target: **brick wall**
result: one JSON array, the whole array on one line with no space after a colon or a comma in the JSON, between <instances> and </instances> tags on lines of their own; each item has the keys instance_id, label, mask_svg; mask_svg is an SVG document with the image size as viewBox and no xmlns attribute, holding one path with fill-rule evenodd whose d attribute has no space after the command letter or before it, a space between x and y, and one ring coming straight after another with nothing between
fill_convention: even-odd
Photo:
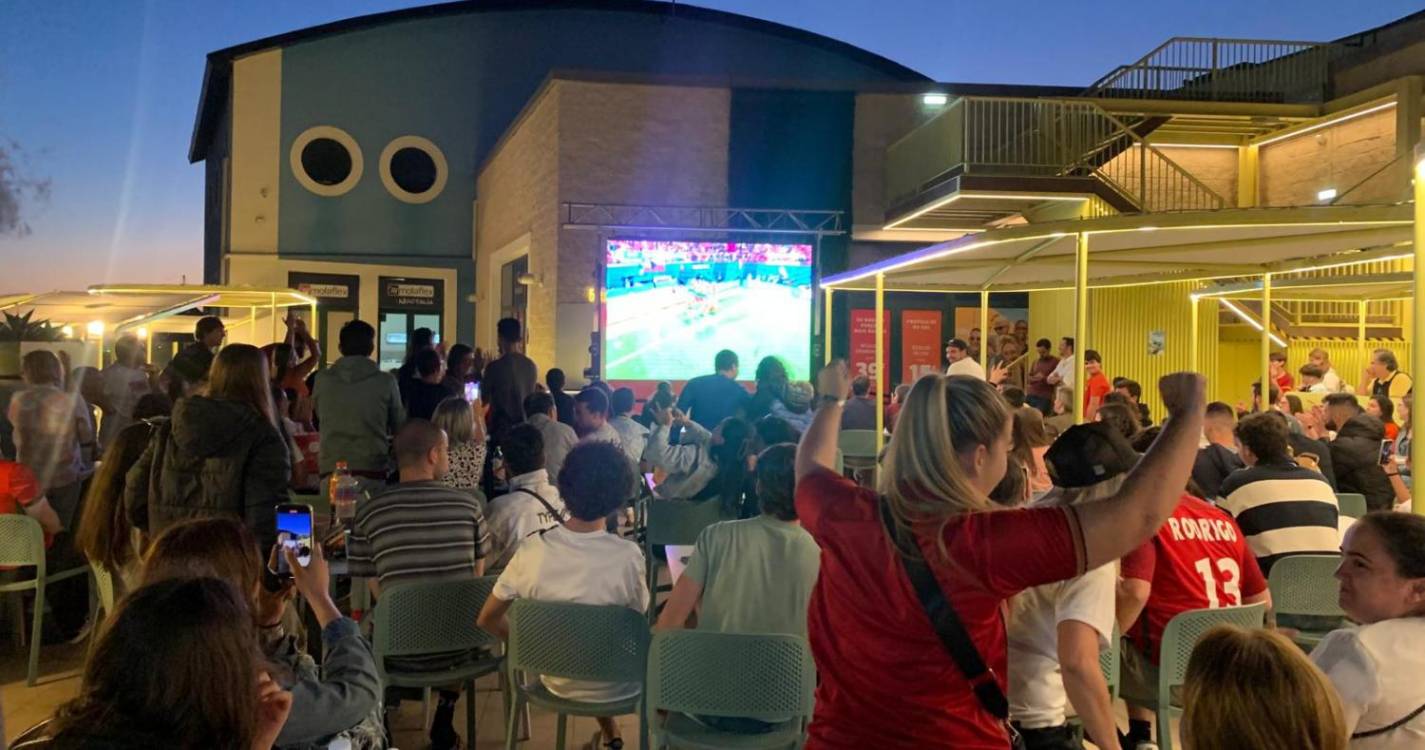
<instances>
[{"instance_id":1,"label":"brick wall","mask_svg":"<svg viewBox=\"0 0 1425 750\"><path fill-rule=\"evenodd\" d=\"M1260 152L1259 198L1261 206L1291 206L1316 204L1318 191L1333 187L1343 194L1395 158L1395 112L1387 110L1263 146ZM1394 201L1403 187L1398 176L1384 174L1372 179L1348 197L1349 204Z\"/></svg>"},{"instance_id":2,"label":"brick wall","mask_svg":"<svg viewBox=\"0 0 1425 750\"><path fill-rule=\"evenodd\" d=\"M852 210L852 224L859 226L872 226L879 230L885 222L886 200L885 193L885 162L886 148L941 111L941 108L928 108L922 105L920 95L892 94L860 94L856 96L854 131Z\"/></svg>"}]
</instances>

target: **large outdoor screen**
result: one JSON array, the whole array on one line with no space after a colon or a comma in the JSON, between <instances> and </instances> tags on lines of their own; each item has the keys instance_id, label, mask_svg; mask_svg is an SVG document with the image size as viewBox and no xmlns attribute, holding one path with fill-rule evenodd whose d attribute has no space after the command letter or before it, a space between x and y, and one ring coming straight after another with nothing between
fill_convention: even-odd
<instances>
[{"instance_id":1,"label":"large outdoor screen","mask_svg":"<svg viewBox=\"0 0 1425 750\"><path fill-rule=\"evenodd\" d=\"M739 379L750 380L759 359L772 354L784 360L793 379L808 379L813 250L810 244L780 244L627 240L613 239L607 245L605 281L605 379L614 381L685 380L712 371L715 354L724 347L738 353L741 365Z\"/></svg>"}]
</instances>

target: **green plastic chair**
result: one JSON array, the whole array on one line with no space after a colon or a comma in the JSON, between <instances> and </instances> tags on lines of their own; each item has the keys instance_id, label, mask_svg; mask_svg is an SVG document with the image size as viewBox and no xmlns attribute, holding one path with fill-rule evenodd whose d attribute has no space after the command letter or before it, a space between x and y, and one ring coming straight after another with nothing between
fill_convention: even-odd
<instances>
[{"instance_id":1,"label":"green plastic chair","mask_svg":"<svg viewBox=\"0 0 1425 750\"><path fill-rule=\"evenodd\" d=\"M874 468L878 457L876 449L876 434L874 430L842 430L839 435L838 444L840 451L844 454L846 467L854 469L861 469Z\"/></svg>"},{"instance_id":2,"label":"green plastic chair","mask_svg":"<svg viewBox=\"0 0 1425 750\"><path fill-rule=\"evenodd\" d=\"M650 650L647 678L647 708L650 718L651 749L678 747L714 750L718 748L801 748L814 706L815 667L806 638L792 635L738 634L691 630L655 633ZM719 731L694 720L692 716L742 717L776 723L772 731L759 734L738 734ZM664 718L656 718L659 711L669 712Z\"/></svg>"},{"instance_id":3,"label":"green plastic chair","mask_svg":"<svg viewBox=\"0 0 1425 750\"><path fill-rule=\"evenodd\" d=\"M35 591L26 684L31 687L36 684L47 585L88 573L88 567L79 567L51 574L47 572L43 530L38 521L22 514L0 514L0 566L34 566L34 577L0 584L0 593L20 593L31 590Z\"/></svg>"},{"instance_id":4,"label":"green plastic chair","mask_svg":"<svg viewBox=\"0 0 1425 750\"><path fill-rule=\"evenodd\" d=\"M101 615L107 617L113 613L116 599L113 578L112 574L100 564L91 562L89 564L94 583L93 615L95 615L95 632L97 633Z\"/></svg>"},{"instance_id":5,"label":"green plastic chair","mask_svg":"<svg viewBox=\"0 0 1425 750\"><path fill-rule=\"evenodd\" d=\"M1184 683L1189 659L1197 643L1209 630L1220 625L1230 624L1257 630L1263 626L1266 606L1264 602L1244 606L1191 610L1180 613L1170 620L1164 631L1161 646L1156 712L1157 718L1157 740L1160 750L1172 750L1171 717L1182 715L1183 707L1172 702L1172 690Z\"/></svg>"},{"instance_id":6,"label":"green plastic chair","mask_svg":"<svg viewBox=\"0 0 1425 750\"><path fill-rule=\"evenodd\" d=\"M1267 579L1274 610L1280 623L1298 630L1293 641L1308 651L1315 647L1327 633L1344 625L1346 615L1339 605L1337 584L1333 576L1341 560L1340 555L1321 554L1317 555L1291 555L1278 559L1273 565ZM1304 627L1296 627L1290 618L1302 618Z\"/></svg>"},{"instance_id":7,"label":"green plastic chair","mask_svg":"<svg viewBox=\"0 0 1425 750\"><path fill-rule=\"evenodd\" d=\"M1121 678L1121 635L1115 625L1110 641L1109 648L1100 652L1100 664L1108 689L1111 701L1115 701L1118 696L1119 685Z\"/></svg>"},{"instance_id":8,"label":"green plastic chair","mask_svg":"<svg viewBox=\"0 0 1425 750\"><path fill-rule=\"evenodd\" d=\"M723 515L720 501L715 498L706 501L694 502L675 500L649 500L646 504L647 521L644 536L644 548L646 567L647 585L651 595L648 613L649 622L655 617L658 593L671 591L671 586L657 586L658 570L666 564L655 556L654 551L658 546L677 545L692 546L703 529L715 523L730 519Z\"/></svg>"},{"instance_id":9,"label":"green plastic chair","mask_svg":"<svg viewBox=\"0 0 1425 750\"><path fill-rule=\"evenodd\" d=\"M640 747L648 747L647 726L641 711L641 694L615 702L585 702L558 697L545 688L535 675L604 682L644 684L649 636L648 624L639 612L622 606L600 606L521 599L514 602L508 613L509 631L506 658L508 681L513 694L513 709L507 715L506 750L515 750L517 718L527 704L558 713L555 750L564 750L568 716L615 716L639 713Z\"/></svg>"},{"instance_id":10,"label":"green plastic chair","mask_svg":"<svg viewBox=\"0 0 1425 750\"><path fill-rule=\"evenodd\" d=\"M1358 493L1336 493L1340 515L1358 519L1368 512L1365 496Z\"/></svg>"},{"instance_id":11,"label":"green plastic chair","mask_svg":"<svg viewBox=\"0 0 1425 750\"><path fill-rule=\"evenodd\" d=\"M387 663L387 658L416 657L463 651L487 650L492 653L499 647L499 640L474 624L494 586L496 578L492 576L463 580L399 584L383 590L373 617L372 645L377 668L384 685L422 688L426 691L463 681L466 691L466 747L476 745L475 680L499 671L502 659L497 656L478 656L448 669L420 671L403 668L392 669Z\"/></svg>"}]
</instances>

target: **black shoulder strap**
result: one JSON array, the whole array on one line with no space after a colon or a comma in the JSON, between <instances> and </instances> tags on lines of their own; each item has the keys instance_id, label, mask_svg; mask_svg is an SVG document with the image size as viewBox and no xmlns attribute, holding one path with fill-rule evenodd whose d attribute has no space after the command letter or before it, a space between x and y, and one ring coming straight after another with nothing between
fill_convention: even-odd
<instances>
[{"instance_id":1,"label":"black shoulder strap","mask_svg":"<svg viewBox=\"0 0 1425 750\"><path fill-rule=\"evenodd\" d=\"M1369 738L1389 733L1404 726L1421 714L1425 712L1425 705L1422 705L1397 721L1387 726L1362 732L1353 733L1350 737L1351 741Z\"/></svg>"},{"instance_id":2,"label":"black shoulder strap","mask_svg":"<svg viewBox=\"0 0 1425 750\"><path fill-rule=\"evenodd\" d=\"M564 514L554 509L550 503L540 495L532 490L525 488L517 488L512 491L530 495L537 499L545 508L549 513L551 517L558 521L563 521Z\"/></svg>"},{"instance_id":3,"label":"black shoulder strap","mask_svg":"<svg viewBox=\"0 0 1425 750\"><path fill-rule=\"evenodd\" d=\"M892 518L886 500L882 498L879 505L883 523L893 542L900 560L932 625L946 650L969 682L981 706L998 720L1005 721L1009 714L1007 698L996 680L994 672L988 668L951 604L912 539L901 533Z\"/></svg>"}]
</instances>

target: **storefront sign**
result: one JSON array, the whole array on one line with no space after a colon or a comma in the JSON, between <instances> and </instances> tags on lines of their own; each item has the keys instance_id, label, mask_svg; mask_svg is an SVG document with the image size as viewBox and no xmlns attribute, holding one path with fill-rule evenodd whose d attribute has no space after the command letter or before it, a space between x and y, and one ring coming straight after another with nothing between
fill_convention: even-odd
<instances>
[{"instance_id":1,"label":"storefront sign","mask_svg":"<svg viewBox=\"0 0 1425 750\"><path fill-rule=\"evenodd\" d=\"M925 375L939 372L942 358L942 312L938 310L901 310L902 338L901 358L902 368L901 383L912 383Z\"/></svg>"},{"instance_id":2,"label":"storefront sign","mask_svg":"<svg viewBox=\"0 0 1425 750\"><path fill-rule=\"evenodd\" d=\"M875 346L876 330L874 310L868 309L851 309L851 314L849 366L853 377L866 376L872 380L872 393L876 392ZM889 329L890 311L883 311L882 327L885 331L883 342L883 361L889 367L890 357L890 333Z\"/></svg>"},{"instance_id":3,"label":"storefront sign","mask_svg":"<svg viewBox=\"0 0 1425 750\"><path fill-rule=\"evenodd\" d=\"M379 306L383 310L440 311L443 307L443 280L393 277L381 277Z\"/></svg>"},{"instance_id":4,"label":"storefront sign","mask_svg":"<svg viewBox=\"0 0 1425 750\"><path fill-rule=\"evenodd\" d=\"M320 306L325 308L354 311L358 309L360 278L355 275L325 274L288 272L288 286L304 294L317 298Z\"/></svg>"}]
</instances>

